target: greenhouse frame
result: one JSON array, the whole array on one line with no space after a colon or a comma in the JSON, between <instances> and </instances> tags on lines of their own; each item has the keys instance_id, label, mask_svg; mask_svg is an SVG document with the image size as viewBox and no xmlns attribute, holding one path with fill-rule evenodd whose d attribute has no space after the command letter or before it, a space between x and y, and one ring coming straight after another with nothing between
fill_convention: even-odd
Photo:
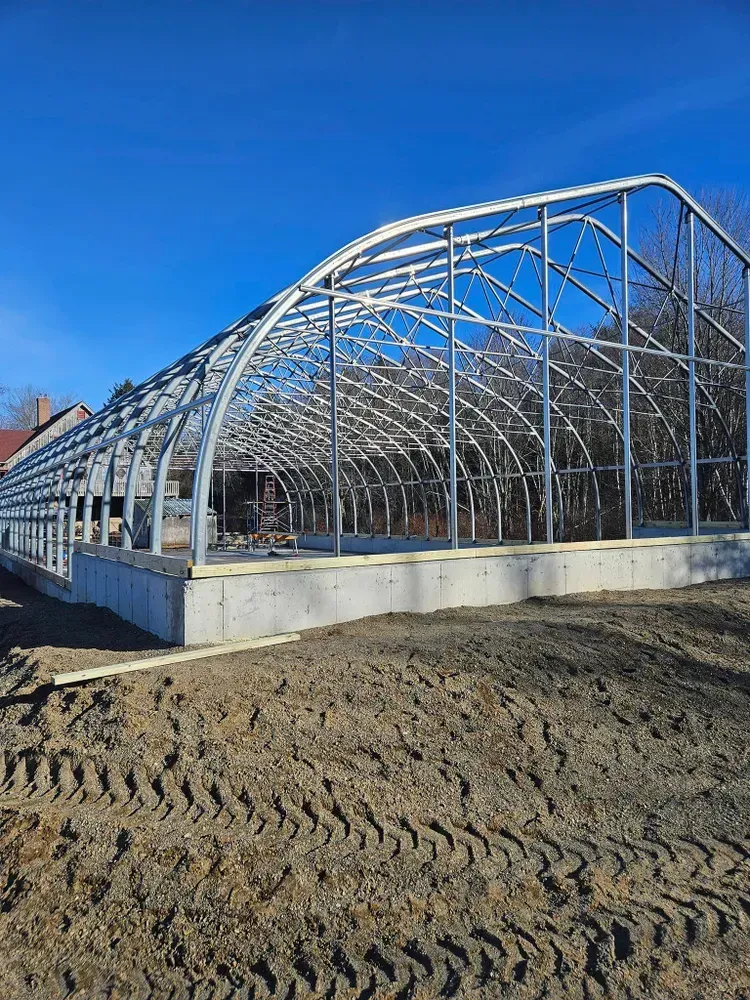
<instances>
[{"instance_id":1,"label":"greenhouse frame","mask_svg":"<svg viewBox=\"0 0 750 1000\"><path fill-rule=\"evenodd\" d=\"M747 461L750 426L750 256L699 203L669 177L653 174L536 194L423 215L384 226L331 255L294 283L10 470L0 482L0 555L9 568L40 576L84 600L93 595L74 583L76 554L170 575L169 558L180 561L182 581L234 565L207 527L216 478L239 472L271 477L301 551L344 561L359 556L495 554L525 546L574 546L705 538L741 541L750 526ZM177 473L192 480L190 551L171 553L162 546L161 526L168 481ZM145 480L152 500L148 554L134 551L134 518ZM114 528L113 501L122 494L120 525Z\"/></svg>"}]
</instances>

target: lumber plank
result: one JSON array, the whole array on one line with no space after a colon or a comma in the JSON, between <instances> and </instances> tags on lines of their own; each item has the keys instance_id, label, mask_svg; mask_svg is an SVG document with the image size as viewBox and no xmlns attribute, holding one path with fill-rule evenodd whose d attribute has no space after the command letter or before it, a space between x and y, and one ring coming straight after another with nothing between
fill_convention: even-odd
<instances>
[{"instance_id":1,"label":"lumber plank","mask_svg":"<svg viewBox=\"0 0 750 1000\"><path fill-rule=\"evenodd\" d=\"M133 671L194 660L296 641L300 639L299 633L287 633L279 635L225 643L211 647L168 654L115 664L53 675L52 684L57 687L92 679L109 677Z\"/></svg>"},{"instance_id":2,"label":"lumber plank","mask_svg":"<svg viewBox=\"0 0 750 1000\"><path fill-rule=\"evenodd\" d=\"M142 550L128 550L115 546L104 545L75 541L74 552L139 568L141 568L181 578L188 578L193 564L191 560L165 554L156 555Z\"/></svg>"},{"instance_id":3,"label":"lumber plank","mask_svg":"<svg viewBox=\"0 0 750 1000\"><path fill-rule=\"evenodd\" d=\"M251 561L216 563L189 567L190 579L199 579L270 573L291 573L303 571L336 571L364 566L385 565L479 559L520 555L529 556L545 553L561 553L615 549L637 549L679 544L696 544L747 541L747 533L726 533L722 534L702 534L698 536L661 536L633 539L620 539L557 543L518 543L499 545L478 545L457 550L435 549L388 553L345 554L339 557L291 558L274 561Z\"/></svg>"}]
</instances>

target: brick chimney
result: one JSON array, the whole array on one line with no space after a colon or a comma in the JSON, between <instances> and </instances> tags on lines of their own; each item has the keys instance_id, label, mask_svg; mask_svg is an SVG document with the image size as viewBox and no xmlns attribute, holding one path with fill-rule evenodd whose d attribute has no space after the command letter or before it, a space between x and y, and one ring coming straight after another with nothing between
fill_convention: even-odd
<instances>
[{"instance_id":1,"label":"brick chimney","mask_svg":"<svg viewBox=\"0 0 750 1000\"><path fill-rule=\"evenodd\" d=\"M46 423L51 418L51 402L49 396L41 396L36 398L37 419L36 423L38 427Z\"/></svg>"}]
</instances>

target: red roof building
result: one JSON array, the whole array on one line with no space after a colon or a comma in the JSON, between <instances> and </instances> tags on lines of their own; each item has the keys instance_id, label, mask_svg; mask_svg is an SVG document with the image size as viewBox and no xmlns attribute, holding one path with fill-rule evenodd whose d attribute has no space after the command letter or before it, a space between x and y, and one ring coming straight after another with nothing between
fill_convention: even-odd
<instances>
[{"instance_id":1,"label":"red roof building","mask_svg":"<svg viewBox=\"0 0 750 1000\"><path fill-rule=\"evenodd\" d=\"M34 434L34 430L16 429L0 429L0 469L8 459Z\"/></svg>"},{"instance_id":2,"label":"red roof building","mask_svg":"<svg viewBox=\"0 0 750 1000\"><path fill-rule=\"evenodd\" d=\"M91 415L93 411L82 400L54 414L50 414L50 402L48 397L38 397L37 402L37 426L32 429L0 429L0 477L7 473L15 464Z\"/></svg>"}]
</instances>

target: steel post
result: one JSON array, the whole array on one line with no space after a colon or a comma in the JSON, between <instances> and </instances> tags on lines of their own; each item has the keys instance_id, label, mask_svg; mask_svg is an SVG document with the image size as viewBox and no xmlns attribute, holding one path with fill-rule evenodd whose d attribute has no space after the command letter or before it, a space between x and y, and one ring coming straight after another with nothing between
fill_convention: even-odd
<instances>
[{"instance_id":1,"label":"steel post","mask_svg":"<svg viewBox=\"0 0 750 1000\"><path fill-rule=\"evenodd\" d=\"M337 343L335 321L335 306L333 297L329 297L328 304L329 348L329 385L330 407L331 437L331 475L332 497L333 553L337 558L341 553L341 520L339 486L338 429L337 405L336 357ZM334 286L334 277L331 275L326 278L326 286L332 291Z\"/></svg>"},{"instance_id":2,"label":"steel post","mask_svg":"<svg viewBox=\"0 0 750 1000\"><path fill-rule=\"evenodd\" d=\"M621 333L623 347L622 356L622 413L624 486L625 536L627 540L633 538L632 491L631 424L630 411L630 358L628 349L629 343L628 237L628 210L627 193L623 192L620 198L621 220Z\"/></svg>"},{"instance_id":3,"label":"steel post","mask_svg":"<svg viewBox=\"0 0 750 1000\"><path fill-rule=\"evenodd\" d=\"M51 571L54 567L54 549L53 526L54 509L53 508L53 493L55 478L53 475L50 480L48 487L47 496L45 535L45 567Z\"/></svg>"},{"instance_id":4,"label":"steel post","mask_svg":"<svg viewBox=\"0 0 750 1000\"><path fill-rule=\"evenodd\" d=\"M691 502L690 525L693 536L700 533L699 519L698 486L697 426L696 411L695 344L695 247L694 214L688 211L687 222L688 260L688 352L689 406L689 438Z\"/></svg>"},{"instance_id":5,"label":"steel post","mask_svg":"<svg viewBox=\"0 0 750 1000\"><path fill-rule=\"evenodd\" d=\"M542 396L543 418L544 468L544 481L546 536L547 543L554 542L552 495L551 431L550 418L550 338L544 335L541 346L542 360ZM547 205L543 205L539 212L541 239L541 266L542 326L545 331L550 331L549 284L548 217Z\"/></svg>"},{"instance_id":6,"label":"steel post","mask_svg":"<svg viewBox=\"0 0 750 1000\"><path fill-rule=\"evenodd\" d=\"M58 497L58 503L56 519L55 560L55 572L62 576L64 569L65 543L64 531L65 527L66 506L65 501L65 492L69 475L69 468L65 467L62 473L59 486Z\"/></svg>"},{"instance_id":7,"label":"steel post","mask_svg":"<svg viewBox=\"0 0 750 1000\"><path fill-rule=\"evenodd\" d=\"M226 443L224 449L222 475L222 544L223 548L226 548L227 535L226 524L227 515L226 492Z\"/></svg>"},{"instance_id":8,"label":"steel post","mask_svg":"<svg viewBox=\"0 0 750 1000\"><path fill-rule=\"evenodd\" d=\"M43 565L45 554L44 550L45 542L46 499L45 481L41 480L40 487L37 496L37 531L38 535L37 546L37 562Z\"/></svg>"},{"instance_id":9,"label":"steel post","mask_svg":"<svg viewBox=\"0 0 750 1000\"><path fill-rule=\"evenodd\" d=\"M459 549L458 520L457 475L456 442L456 363L455 340L455 286L454 263L454 241L453 226L448 224L443 231L447 242L447 268L448 316L446 320L448 329L448 376L449 468L450 490L450 524L449 528L451 549Z\"/></svg>"}]
</instances>

